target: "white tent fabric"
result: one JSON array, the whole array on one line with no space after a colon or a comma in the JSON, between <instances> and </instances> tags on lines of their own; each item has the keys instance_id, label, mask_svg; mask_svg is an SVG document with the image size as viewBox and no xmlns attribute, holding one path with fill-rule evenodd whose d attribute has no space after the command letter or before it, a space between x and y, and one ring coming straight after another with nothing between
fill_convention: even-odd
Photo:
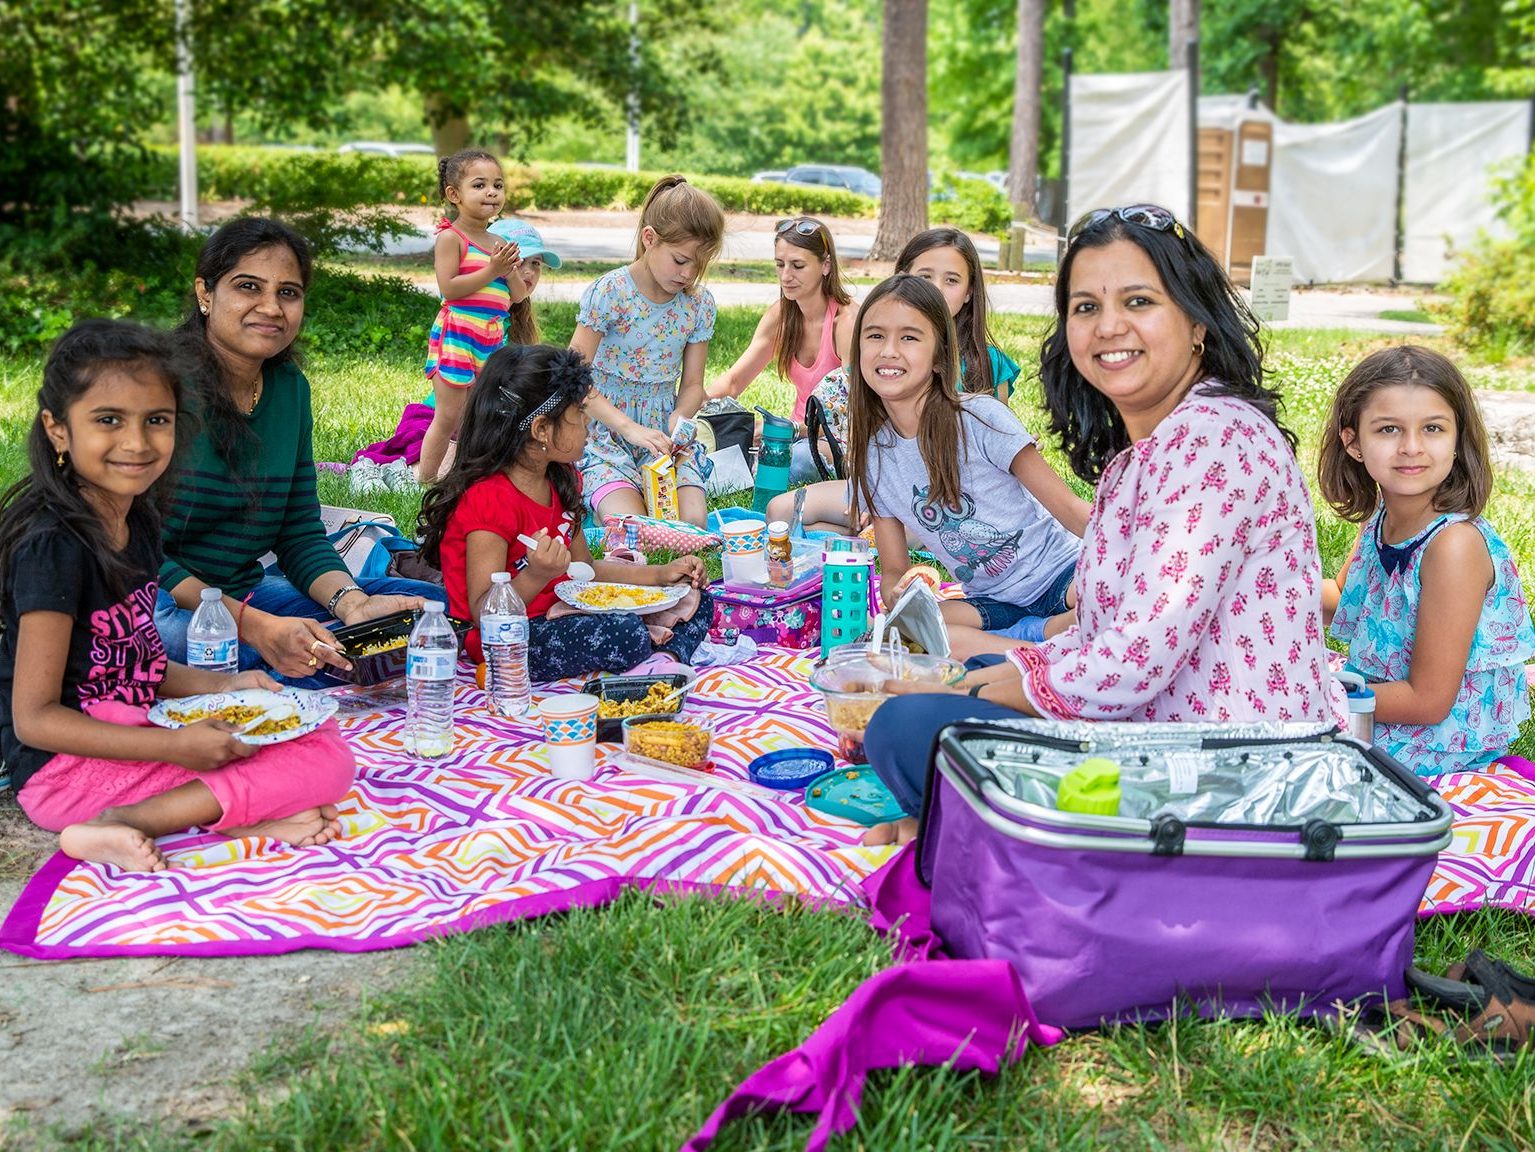
<instances>
[{"instance_id":1,"label":"white tent fabric","mask_svg":"<svg viewBox=\"0 0 1535 1152\"><path fill-rule=\"evenodd\" d=\"M1186 69L1169 72L1071 76L1068 217L1069 221L1094 208L1139 203L1160 204L1187 220L1192 199L1190 180L1189 84Z\"/></svg>"},{"instance_id":2,"label":"white tent fabric","mask_svg":"<svg viewBox=\"0 0 1535 1152\"><path fill-rule=\"evenodd\" d=\"M1447 273L1452 253L1465 249L1481 229L1497 234L1499 228L1490 199L1492 178L1507 171L1529 149L1531 107L1527 101L1443 104L1410 104L1407 113L1407 147L1404 198L1404 246L1401 270L1405 281L1436 282Z\"/></svg>"},{"instance_id":3,"label":"white tent fabric","mask_svg":"<svg viewBox=\"0 0 1535 1152\"><path fill-rule=\"evenodd\" d=\"M1271 201L1267 237L1267 255L1292 258L1295 278L1301 282L1338 282L1391 279L1394 270L1397 167L1401 140L1402 103L1395 102L1357 119L1324 125L1299 125L1278 121L1275 126L1275 150L1271 178Z\"/></svg>"}]
</instances>

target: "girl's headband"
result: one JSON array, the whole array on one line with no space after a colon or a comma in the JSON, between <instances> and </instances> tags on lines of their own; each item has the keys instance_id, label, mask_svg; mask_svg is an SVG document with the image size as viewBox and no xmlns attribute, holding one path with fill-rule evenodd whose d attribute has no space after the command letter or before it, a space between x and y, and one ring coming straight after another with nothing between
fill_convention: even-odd
<instances>
[{"instance_id":1,"label":"girl's headband","mask_svg":"<svg viewBox=\"0 0 1535 1152\"><path fill-rule=\"evenodd\" d=\"M527 432L535 420L554 411L566 402L577 401L584 397L591 385L590 370L577 352L567 349L551 358L547 370L551 387L550 395L540 404L525 415L518 423L518 432Z\"/></svg>"}]
</instances>

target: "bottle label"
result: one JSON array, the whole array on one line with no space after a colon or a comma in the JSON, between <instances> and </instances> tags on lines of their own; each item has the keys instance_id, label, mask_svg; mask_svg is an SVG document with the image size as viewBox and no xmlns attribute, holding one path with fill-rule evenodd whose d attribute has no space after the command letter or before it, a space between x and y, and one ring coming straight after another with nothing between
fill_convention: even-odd
<instances>
[{"instance_id":1,"label":"bottle label","mask_svg":"<svg viewBox=\"0 0 1535 1152\"><path fill-rule=\"evenodd\" d=\"M407 676L412 679L436 681L453 679L455 672L456 652L439 649L410 649L407 653Z\"/></svg>"},{"instance_id":2,"label":"bottle label","mask_svg":"<svg viewBox=\"0 0 1535 1152\"><path fill-rule=\"evenodd\" d=\"M526 644L528 637L528 620L524 617L488 615L481 618L481 645L503 645Z\"/></svg>"},{"instance_id":3,"label":"bottle label","mask_svg":"<svg viewBox=\"0 0 1535 1152\"><path fill-rule=\"evenodd\" d=\"M219 641L198 642L195 648L189 651L188 663L194 666L209 667L222 667L237 662L238 641L235 637Z\"/></svg>"}]
</instances>

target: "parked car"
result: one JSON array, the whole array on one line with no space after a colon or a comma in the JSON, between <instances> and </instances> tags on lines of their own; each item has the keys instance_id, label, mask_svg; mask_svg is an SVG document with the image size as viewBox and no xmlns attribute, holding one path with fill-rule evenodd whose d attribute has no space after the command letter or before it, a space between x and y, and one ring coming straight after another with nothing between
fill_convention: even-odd
<instances>
[{"instance_id":1,"label":"parked car","mask_svg":"<svg viewBox=\"0 0 1535 1152\"><path fill-rule=\"evenodd\" d=\"M798 165L791 168L785 173L784 182L789 184L837 188L877 198L882 194L882 183L880 177L860 167L840 165Z\"/></svg>"},{"instance_id":2,"label":"parked car","mask_svg":"<svg viewBox=\"0 0 1535 1152\"><path fill-rule=\"evenodd\" d=\"M345 143L338 148L337 152L360 152L385 155L396 157L408 154L418 154L435 155L435 150L431 145L418 143L379 142L373 141L354 141Z\"/></svg>"},{"instance_id":3,"label":"parked car","mask_svg":"<svg viewBox=\"0 0 1535 1152\"><path fill-rule=\"evenodd\" d=\"M750 178L750 182L754 183L773 182L784 182L787 173L786 170L765 170L754 173Z\"/></svg>"}]
</instances>

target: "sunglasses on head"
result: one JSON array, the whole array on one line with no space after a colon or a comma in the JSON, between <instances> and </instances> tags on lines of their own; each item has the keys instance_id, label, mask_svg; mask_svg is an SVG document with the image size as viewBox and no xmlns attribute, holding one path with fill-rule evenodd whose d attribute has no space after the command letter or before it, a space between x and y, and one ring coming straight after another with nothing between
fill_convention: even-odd
<instances>
[{"instance_id":1,"label":"sunglasses on head","mask_svg":"<svg viewBox=\"0 0 1535 1152\"><path fill-rule=\"evenodd\" d=\"M1125 222L1158 231L1172 231L1179 240L1186 238L1184 228L1169 211L1159 206L1146 204L1139 204L1115 208L1101 208L1090 211L1077 220L1068 231L1067 238L1068 244L1074 241L1083 233L1113 216Z\"/></svg>"},{"instance_id":2,"label":"sunglasses on head","mask_svg":"<svg viewBox=\"0 0 1535 1152\"><path fill-rule=\"evenodd\" d=\"M803 217L782 219L775 224L775 233L780 235L792 229L799 235L808 237L819 234L823 226L817 221Z\"/></svg>"}]
</instances>

